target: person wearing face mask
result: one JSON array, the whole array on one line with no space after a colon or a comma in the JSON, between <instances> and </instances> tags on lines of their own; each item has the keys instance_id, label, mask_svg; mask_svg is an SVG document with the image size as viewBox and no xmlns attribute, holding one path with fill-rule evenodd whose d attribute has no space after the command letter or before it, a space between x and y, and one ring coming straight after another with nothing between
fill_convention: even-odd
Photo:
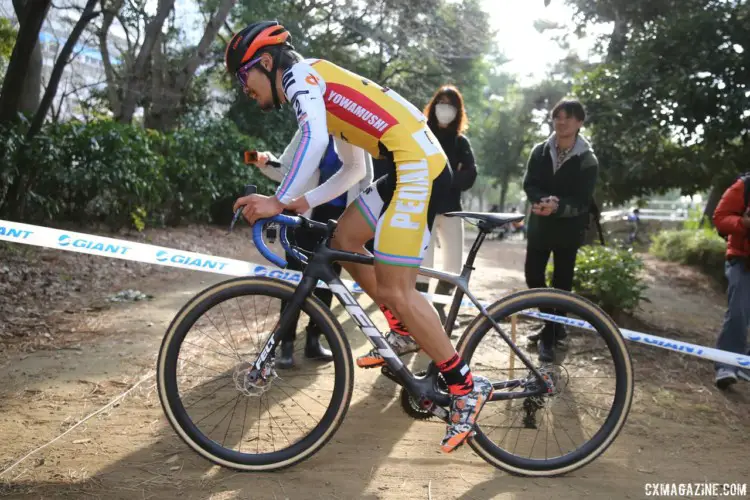
<instances>
[{"instance_id":1,"label":"person wearing face mask","mask_svg":"<svg viewBox=\"0 0 750 500\"><path fill-rule=\"evenodd\" d=\"M424 112L428 119L428 126L438 139L443 150L447 155L453 176L450 192L441 204L435 219L430 243L422 265L426 267L434 267L434 249L436 242L442 252L443 272L460 273L464 261L463 248L464 233L463 220L458 217L446 217L439 214L462 210L461 193L471 188L476 180L477 173L475 161L470 141L464 134L469 126L461 93L455 86L446 85L439 88L425 108ZM453 293L454 287L450 283L439 281L435 291L436 295L448 295ZM427 293L430 279L419 275L416 289ZM446 304L434 304L444 325L446 320Z\"/></svg>"}]
</instances>

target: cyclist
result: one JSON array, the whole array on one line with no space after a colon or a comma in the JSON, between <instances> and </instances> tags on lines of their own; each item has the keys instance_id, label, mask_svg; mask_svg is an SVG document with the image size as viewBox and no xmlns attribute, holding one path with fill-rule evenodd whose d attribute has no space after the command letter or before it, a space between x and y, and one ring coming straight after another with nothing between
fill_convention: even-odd
<instances>
[{"instance_id":1,"label":"cyclist","mask_svg":"<svg viewBox=\"0 0 750 500\"><path fill-rule=\"evenodd\" d=\"M415 288L418 268L430 239L430 233L435 215L435 200L447 196L451 185L451 172L445 155L421 112L395 92L323 59L304 59L295 51L288 31L276 21L261 21L248 26L232 37L226 48L225 61L227 71L237 77L245 93L257 102L263 111L278 109L286 102L293 108L302 136L289 171L273 196L249 195L235 201L234 210L244 205L243 214L250 223L280 214L284 209L302 213L342 194L353 183L349 180L368 151L374 158L388 157L392 165L388 173L369 186L343 213L331 243L337 249L365 254L364 244L374 237L374 266L350 263L341 263L370 297L394 311L412 336L389 335L388 340L398 355L421 347L435 362L451 393L450 420L441 447L443 452L451 453L472 434L476 418L492 392L492 385L486 378L472 375L469 367L459 356L443 329L435 308ZM305 193L304 186L319 164L329 142L329 134L343 139L339 153L344 166L325 182Z\"/></svg>"}]
</instances>

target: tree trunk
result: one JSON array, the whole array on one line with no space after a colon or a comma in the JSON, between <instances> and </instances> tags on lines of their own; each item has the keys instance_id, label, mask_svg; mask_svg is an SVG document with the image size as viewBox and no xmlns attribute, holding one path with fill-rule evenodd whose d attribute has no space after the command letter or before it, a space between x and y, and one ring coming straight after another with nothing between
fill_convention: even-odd
<instances>
[{"instance_id":1,"label":"tree trunk","mask_svg":"<svg viewBox=\"0 0 750 500\"><path fill-rule=\"evenodd\" d=\"M36 43L31 55L24 85L21 96L20 111L29 116L34 114L39 107L42 87L42 67L43 63L42 52L42 48L40 43Z\"/></svg>"},{"instance_id":2,"label":"tree trunk","mask_svg":"<svg viewBox=\"0 0 750 500\"><path fill-rule=\"evenodd\" d=\"M500 213L505 211L506 199L511 175L511 171L507 168L502 171L501 184L499 209Z\"/></svg>"},{"instance_id":3,"label":"tree trunk","mask_svg":"<svg viewBox=\"0 0 750 500\"><path fill-rule=\"evenodd\" d=\"M175 126L183 110L185 95L199 66L205 62L210 53L210 46L216 38L230 11L237 0L222 0L213 16L207 24L202 37L192 54L172 80L172 82L158 98L154 94L152 101L152 105L145 119L145 127L165 131Z\"/></svg>"},{"instance_id":4,"label":"tree trunk","mask_svg":"<svg viewBox=\"0 0 750 500\"><path fill-rule=\"evenodd\" d=\"M38 48L38 39L40 31L52 0L26 0L21 11L18 15L19 19L19 30L0 93L0 124L15 120L20 109L25 87L34 83L27 80L35 48Z\"/></svg>"},{"instance_id":5,"label":"tree trunk","mask_svg":"<svg viewBox=\"0 0 750 500\"><path fill-rule=\"evenodd\" d=\"M112 23L124 4L124 0L114 0L111 5L103 0L101 0L101 8L103 12L102 25L98 34L100 51L102 58L107 86L107 95L111 110L114 116L119 116L121 112L121 104L118 92L118 76L113 67L110 59L108 43L108 34Z\"/></svg>"},{"instance_id":6,"label":"tree trunk","mask_svg":"<svg viewBox=\"0 0 750 500\"><path fill-rule=\"evenodd\" d=\"M30 127L27 133L27 139L33 138L40 130L55 96L60 81L65 68L69 61L70 56L82 33L91 20L95 18L100 12L94 12L94 9L99 0L88 0L80 17L73 29L57 59L41 103L37 109Z\"/></svg>"},{"instance_id":7,"label":"tree trunk","mask_svg":"<svg viewBox=\"0 0 750 500\"><path fill-rule=\"evenodd\" d=\"M164 47L161 39L155 46L152 54L150 78L151 82L150 96L151 94L150 105L144 111L144 127L148 129L163 130L168 130L162 120L166 115L159 112L159 108L163 107L165 102L169 106L174 106L171 94L167 96L168 92L164 92L165 88L170 88L169 80L172 75L170 74L164 53Z\"/></svg>"},{"instance_id":8,"label":"tree trunk","mask_svg":"<svg viewBox=\"0 0 750 500\"><path fill-rule=\"evenodd\" d=\"M29 116L33 115L39 106L40 98L40 94L42 87L42 65L43 65L41 44L36 43L32 52L20 99L20 104L19 111ZM20 22L24 13L24 9L27 3L26 0L13 0L14 9Z\"/></svg>"},{"instance_id":9,"label":"tree trunk","mask_svg":"<svg viewBox=\"0 0 750 500\"><path fill-rule=\"evenodd\" d=\"M134 64L126 78L124 84L121 107L116 115L116 119L122 123L131 123L137 104L144 94L146 89L144 85L148 68L147 65L156 44L160 36L163 25L174 5L175 0L159 0L156 15L146 25L144 41Z\"/></svg>"},{"instance_id":10,"label":"tree trunk","mask_svg":"<svg viewBox=\"0 0 750 500\"><path fill-rule=\"evenodd\" d=\"M610 37L610 41L606 58L606 63L611 63L620 61L624 53L627 42L627 37L629 29L627 23L618 13L615 14L614 27Z\"/></svg>"}]
</instances>

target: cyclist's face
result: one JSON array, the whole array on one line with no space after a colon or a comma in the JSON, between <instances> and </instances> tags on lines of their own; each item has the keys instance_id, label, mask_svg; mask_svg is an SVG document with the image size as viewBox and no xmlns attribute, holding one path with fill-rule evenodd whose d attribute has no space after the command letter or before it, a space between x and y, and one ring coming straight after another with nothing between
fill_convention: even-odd
<instances>
[{"instance_id":1,"label":"cyclist's face","mask_svg":"<svg viewBox=\"0 0 750 500\"><path fill-rule=\"evenodd\" d=\"M243 68L238 71L237 77L246 95L256 101L260 107L262 111L271 111L274 107L271 85L268 77L257 67L261 66L270 71L272 63L270 56L264 53L260 58L249 63Z\"/></svg>"}]
</instances>

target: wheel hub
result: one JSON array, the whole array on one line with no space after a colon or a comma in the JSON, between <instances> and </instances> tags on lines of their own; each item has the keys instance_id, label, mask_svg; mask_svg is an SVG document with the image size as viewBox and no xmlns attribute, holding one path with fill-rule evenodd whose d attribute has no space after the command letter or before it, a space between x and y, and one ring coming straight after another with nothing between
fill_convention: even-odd
<instances>
[{"instance_id":1,"label":"wheel hub","mask_svg":"<svg viewBox=\"0 0 750 500\"><path fill-rule=\"evenodd\" d=\"M278 377L273 365L273 360L269 360L261 369L255 369L251 363L243 362L236 366L233 375L233 379L237 390L247 396L256 397L260 396L270 388L274 379Z\"/></svg>"},{"instance_id":2,"label":"wheel hub","mask_svg":"<svg viewBox=\"0 0 750 500\"><path fill-rule=\"evenodd\" d=\"M563 392L567 384L566 370L561 365L546 365L538 368L546 387L543 390L543 394L531 396L524 400L523 407L525 414L523 421L525 427L531 429L537 429L536 416L536 412L546 407ZM531 372L527 378L525 386L526 390L533 391L539 389L539 379Z\"/></svg>"}]
</instances>

